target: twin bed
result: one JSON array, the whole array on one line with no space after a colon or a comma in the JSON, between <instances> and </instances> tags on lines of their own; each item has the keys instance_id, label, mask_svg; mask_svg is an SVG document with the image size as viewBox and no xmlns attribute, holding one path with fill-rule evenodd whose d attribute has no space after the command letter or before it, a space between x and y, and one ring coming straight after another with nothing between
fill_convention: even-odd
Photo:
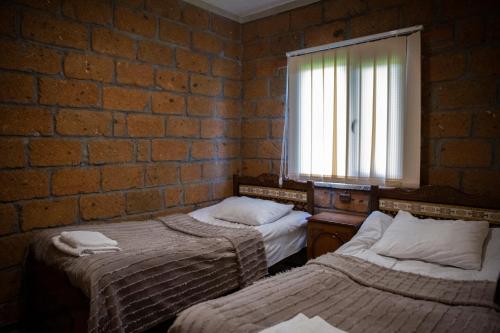
<instances>
[{"instance_id":1,"label":"twin bed","mask_svg":"<svg viewBox=\"0 0 500 333\"><path fill-rule=\"evenodd\" d=\"M58 323L47 314L60 313L61 308L44 308L48 295L53 303L60 303L71 308L62 316L72 319L68 328L73 331L106 332L121 331L132 332L145 330L167 320L177 317L169 332L258 332L290 319L301 313L309 317L319 316L335 327L351 332L376 331L436 331L500 332L500 315L493 299L500 266L500 229L490 228L482 253L481 270L468 270L416 260L400 260L377 254L372 249L393 223L391 218L401 209L418 216L441 219L486 220L493 225L500 223L500 212L498 204L447 189L427 187L414 191L372 189L371 214L354 238L336 251L310 261L304 266L283 274L265 278L267 268L305 247L305 218L313 212L314 189L312 184L287 181L279 188L276 177L267 175L256 178L234 177L234 196L248 196L294 204L295 213L271 223L255 227L232 223L216 218L219 204L197 210L187 215L178 215L147 221L91 226L122 244L123 252L116 254L72 258L56 253L49 241L61 229L51 229L40 234L33 245L33 259L28 268L33 269L34 312L38 321Z\"/></svg>"}]
</instances>

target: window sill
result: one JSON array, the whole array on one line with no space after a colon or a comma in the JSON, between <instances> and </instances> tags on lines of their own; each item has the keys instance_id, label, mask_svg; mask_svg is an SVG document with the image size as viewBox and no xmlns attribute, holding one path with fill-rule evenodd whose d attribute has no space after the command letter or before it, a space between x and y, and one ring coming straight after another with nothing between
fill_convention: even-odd
<instances>
[{"instance_id":1,"label":"window sill","mask_svg":"<svg viewBox=\"0 0 500 333\"><path fill-rule=\"evenodd\" d=\"M348 190L369 191L371 186L369 185L356 184L338 183L332 183L326 182L314 181L314 183L315 187L322 188L328 188L337 189Z\"/></svg>"}]
</instances>

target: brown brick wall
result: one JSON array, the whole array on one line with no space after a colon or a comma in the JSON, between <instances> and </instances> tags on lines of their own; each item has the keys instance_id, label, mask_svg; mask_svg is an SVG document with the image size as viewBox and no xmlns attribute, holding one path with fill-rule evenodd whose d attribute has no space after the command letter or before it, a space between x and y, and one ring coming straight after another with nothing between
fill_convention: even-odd
<instances>
[{"instance_id":1,"label":"brown brick wall","mask_svg":"<svg viewBox=\"0 0 500 333\"><path fill-rule=\"evenodd\" d=\"M422 133L421 184L449 185L468 192L488 194L500 198L500 103L500 34L498 3L493 1L442 0L392 0L388 1L368 0L333 0L320 2L245 24L242 31L243 51L242 83L243 90L242 139L242 170L244 174L254 175L264 172L279 172L280 145L282 134L283 108L285 86L284 82L286 61L285 52L294 50L420 24L424 26L422 37ZM342 208L357 209L363 206L359 201L367 201L363 194L350 206L342 205L338 199L338 193L327 189L318 189L316 195L316 205L321 208Z\"/></svg>"},{"instance_id":2,"label":"brown brick wall","mask_svg":"<svg viewBox=\"0 0 500 333\"><path fill-rule=\"evenodd\" d=\"M27 242L34 231L42 228L99 221L141 219L178 210L189 210L230 195L230 176L240 170L241 51L241 25L179 1L148 0L128 1L99 0L95 1L66 0L24 1L2 1L0 7L0 192L0 327L17 321L20 313L21 265Z\"/></svg>"}]
</instances>

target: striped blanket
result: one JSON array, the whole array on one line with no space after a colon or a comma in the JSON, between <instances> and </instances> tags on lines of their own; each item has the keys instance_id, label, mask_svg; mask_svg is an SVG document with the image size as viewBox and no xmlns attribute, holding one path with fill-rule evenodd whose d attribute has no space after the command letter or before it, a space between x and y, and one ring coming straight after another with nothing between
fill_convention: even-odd
<instances>
[{"instance_id":1,"label":"striped blanket","mask_svg":"<svg viewBox=\"0 0 500 333\"><path fill-rule=\"evenodd\" d=\"M185 214L176 214L156 220L75 226L44 230L33 239L32 250L36 259L64 271L73 285L81 289L90 301L88 332L141 332L173 317L182 310L198 302L214 298L250 284L267 273L266 257L261 234L252 229L234 229L210 225L197 221ZM57 251L51 243L51 238L64 230L81 230L98 231L117 241L123 251L116 253L106 253L75 258Z\"/></svg>"}]
</instances>

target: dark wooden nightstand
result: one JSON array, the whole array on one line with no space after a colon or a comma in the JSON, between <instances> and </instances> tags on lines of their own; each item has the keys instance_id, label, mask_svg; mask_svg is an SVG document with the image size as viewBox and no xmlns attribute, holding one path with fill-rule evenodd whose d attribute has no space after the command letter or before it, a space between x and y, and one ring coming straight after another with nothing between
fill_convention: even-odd
<instances>
[{"instance_id":1,"label":"dark wooden nightstand","mask_svg":"<svg viewBox=\"0 0 500 333\"><path fill-rule=\"evenodd\" d=\"M333 252L343 244L351 239L356 233L359 228L366 218L366 216L343 213L324 212L311 216L308 220L308 224L307 228L308 236L307 243L308 259L312 259L328 252Z\"/></svg>"}]
</instances>

